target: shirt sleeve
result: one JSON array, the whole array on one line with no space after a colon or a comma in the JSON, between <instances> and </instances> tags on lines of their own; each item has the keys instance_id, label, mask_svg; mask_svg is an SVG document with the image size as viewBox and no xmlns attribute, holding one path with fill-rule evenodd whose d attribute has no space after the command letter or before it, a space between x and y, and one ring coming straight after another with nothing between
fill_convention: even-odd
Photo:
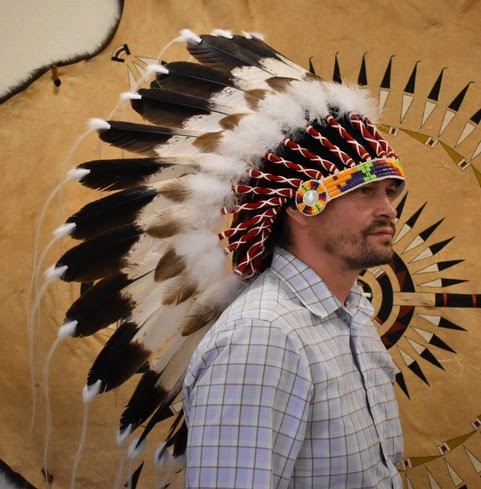
<instances>
[{"instance_id":1,"label":"shirt sleeve","mask_svg":"<svg viewBox=\"0 0 481 489\"><path fill-rule=\"evenodd\" d=\"M184 392L188 429L186 488L278 488L287 487L292 474L295 461L303 441L310 409L310 399L312 395L312 383L306 361L302 356L300 345L280 328L276 328L267 322L242 320L209 341L210 347L195 354L187 374Z\"/></svg>"}]
</instances>

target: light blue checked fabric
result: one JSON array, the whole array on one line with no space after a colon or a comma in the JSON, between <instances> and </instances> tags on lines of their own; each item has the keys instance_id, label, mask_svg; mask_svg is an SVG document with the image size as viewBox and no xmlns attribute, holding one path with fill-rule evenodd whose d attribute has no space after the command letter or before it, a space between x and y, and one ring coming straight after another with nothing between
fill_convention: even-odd
<instances>
[{"instance_id":1,"label":"light blue checked fabric","mask_svg":"<svg viewBox=\"0 0 481 489\"><path fill-rule=\"evenodd\" d=\"M193 356L185 378L184 405L189 431L187 454L186 488L276 488L399 489L403 486L395 466L401 461L402 441L397 405L393 392L394 370L393 363L370 320L373 310L357 286L352 289L345 306L341 305L320 279L309 267L285 250L277 248L271 268L259 277L225 312L203 339Z\"/></svg>"}]
</instances>

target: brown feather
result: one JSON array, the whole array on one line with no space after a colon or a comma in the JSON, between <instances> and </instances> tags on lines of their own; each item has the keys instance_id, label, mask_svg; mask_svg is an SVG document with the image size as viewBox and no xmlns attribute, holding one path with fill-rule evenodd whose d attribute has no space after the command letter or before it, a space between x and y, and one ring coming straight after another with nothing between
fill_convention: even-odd
<instances>
[{"instance_id":1,"label":"brown feather","mask_svg":"<svg viewBox=\"0 0 481 489\"><path fill-rule=\"evenodd\" d=\"M180 178L176 180L171 180L167 181L163 184L158 187L158 193L162 195L170 200L178 202L182 202L189 196L190 192L189 188L184 183Z\"/></svg>"},{"instance_id":2,"label":"brown feather","mask_svg":"<svg viewBox=\"0 0 481 489\"><path fill-rule=\"evenodd\" d=\"M171 288L166 291L162 300L162 305L176 305L181 303L192 297L197 291L197 287L193 284L188 282L177 281Z\"/></svg>"},{"instance_id":3,"label":"brown feather","mask_svg":"<svg viewBox=\"0 0 481 489\"><path fill-rule=\"evenodd\" d=\"M185 259L177 255L174 249L170 248L162 257L159 261L156 267L155 271L154 280L158 282L171 278L179 274L185 270Z\"/></svg>"},{"instance_id":4,"label":"brown feather","mask_svg":"<svg viewBox=\"0 0 481 489\"><path fill-rule=\"evenodd\" d=\"M202 328L203 327L216 321L221 314L224 308L217 306L213 307L208 305L197 306L194 304L192 313L185 318L179 329L182 336L187 336Z\"/></svg>"},{"instance_id":5,"label":"brown feather","mask_svg":"<svg viewBox=\"0 0 481 489\"><path fill-rule=\"evenodd\" d=\"M194 140L193 145L205 152L215 152L217 148L217 145L223 134L222 132L209 132L198 137Z\"/></svg>"},{"instance_id":6,"label":"brown feather","mask_svg":"<svg viewBox=\"0 0 481 489\"><path fill-rule=\"evenodd\" d=\"M249 114L244 113L240 113L238 114L233 114L225 117L220 120L219 123L223 128L227 130L231 130L237 127L240 121L244 117Z\"/></svg>"},{"instance_id":7,"label":"brown feather","mask_svg":"<svg viewBox=\"0 0 481 489\"><path fill-rule=\"evenodd\" d=\"M168 221L150 227L145 231L149 235L160 239L169 237L173 236L181 231L182 227L180 223L174 220L168 220Z\"/></svg>"},{"instance_id":8,"label":"brown feather","mask_svg":"<svg viewBox=\"0 0 481 489\"><path fill-rule=\"evenodd\" d=\"M249 106L252 110L257 110L257 109L259 102L263 100L268 94L273 93L269 91L261 89L252 89L254 90L249 90L246 94L245 98Z\"/></svg>"}]
</instances>

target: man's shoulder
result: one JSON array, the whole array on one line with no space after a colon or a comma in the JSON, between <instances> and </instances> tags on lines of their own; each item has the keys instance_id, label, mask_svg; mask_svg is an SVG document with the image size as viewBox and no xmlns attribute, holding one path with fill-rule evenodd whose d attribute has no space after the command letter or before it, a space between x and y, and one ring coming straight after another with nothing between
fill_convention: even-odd
<instances>
[{"instance_id":1,"label":"man's shoulder","mask_svg":"<svg viewBox=\"0 0 481 489\"><path fill-rule=\"evenodd\" d=\"M269 322L281 320L284 316L303 311L305 309L302 303L298 299L293 291L277 276L268 269L243 291L224 312L221 317L223 321L233 321L245 319L256 319Z\"/></svg>"}]
</instances>

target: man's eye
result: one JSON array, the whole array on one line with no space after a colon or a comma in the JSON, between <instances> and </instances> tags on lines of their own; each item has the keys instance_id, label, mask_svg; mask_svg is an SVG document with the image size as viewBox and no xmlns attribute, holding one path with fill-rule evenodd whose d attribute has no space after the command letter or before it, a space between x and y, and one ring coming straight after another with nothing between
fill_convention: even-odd
<instances>
[{"instance_id":1,"label":"man's eye","mask_svg":"<svg viewBox=\"0 0 481 489\"><path fill-rule=\"evenodd\" d=\"M374 190L370 187L366 186L363 186L358 189L358 191L359 193L365 195L371 195L373 191Z\"/></svg>"}]
</instances>

